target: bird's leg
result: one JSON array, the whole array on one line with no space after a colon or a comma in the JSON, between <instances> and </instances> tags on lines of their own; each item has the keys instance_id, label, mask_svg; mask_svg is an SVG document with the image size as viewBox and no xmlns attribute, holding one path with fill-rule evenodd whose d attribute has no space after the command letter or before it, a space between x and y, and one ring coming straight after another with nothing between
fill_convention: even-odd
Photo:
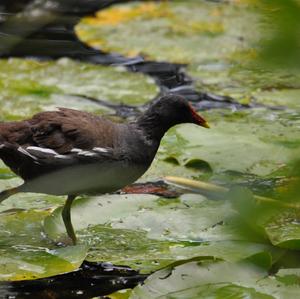
<instances>
[{"instance_id":1,"label":"bird's leg","mask_svg":"<svg viewBox=\"0 0 300 299\"><path fill-rule=\"evenodd\" d=\"M71 216L70 211L73 200L77 197L73 195L68 195L67 199L62 211L62 216L68 236L72 239L73 245L75 245L77 241L77 239L74 230L71 220Z\"/></svg>"},{"instance_id":2,"label":"bird's leg","mask_svg":"<svg viewBox=\"0 0 300 299\"><path fill-rule=\"evenodd\" d=\"M13 195L19 192L18 187L16 187L14 188L8 189L1 192L0 193L0 203L12 195Z\"/></svg>"}]
</instances>

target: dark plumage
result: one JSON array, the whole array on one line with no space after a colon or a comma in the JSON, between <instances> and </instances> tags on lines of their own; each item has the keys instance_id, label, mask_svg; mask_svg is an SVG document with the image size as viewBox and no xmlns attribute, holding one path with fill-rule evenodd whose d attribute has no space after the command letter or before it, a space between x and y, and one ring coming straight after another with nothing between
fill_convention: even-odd
<instances>
[{"instance_id":1,"label":"dark plumage","mask_svg":"<svg viewBox=\"0 0 300 299\"><path fill-rule=\"evenodd\" d=\"M13 194L20 192L35 192L59 195L69 195L63 210L63 219L69 236L76 242L76 238L70 219L70 209L72 202L77 195L82 194L105 193L115 191L137 180L149 167L156 153L162 137L169 128L179 123L193 123L208 128L206 121L195 112L187 101L178 95L168 95L157 100L134 122L123 124L113 122L102 117L96 116L89 113L60 107L58 111L42 112L25 121L0 123L0 157L11 170L24 179L24 184L15 188L0 193L0 202Z\"/></svg>"}]
</instances>

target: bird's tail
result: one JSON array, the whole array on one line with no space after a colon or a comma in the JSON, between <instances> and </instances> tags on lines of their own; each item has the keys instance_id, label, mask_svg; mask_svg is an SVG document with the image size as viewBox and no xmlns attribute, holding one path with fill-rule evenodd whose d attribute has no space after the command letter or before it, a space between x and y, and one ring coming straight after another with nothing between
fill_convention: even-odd
<instances>
[{"instance_id":1,"label":"bird's tail","mask_svg":"<svg viewBox=\"0 0 300 299\"><path fill-rule=\"evenodd\" d=\"M8 189L1 192L0 193L0 203L12 195L17 194L15 193L19 192L18 187L13 188L9 189Z\"/></svg>"}]
</instances>

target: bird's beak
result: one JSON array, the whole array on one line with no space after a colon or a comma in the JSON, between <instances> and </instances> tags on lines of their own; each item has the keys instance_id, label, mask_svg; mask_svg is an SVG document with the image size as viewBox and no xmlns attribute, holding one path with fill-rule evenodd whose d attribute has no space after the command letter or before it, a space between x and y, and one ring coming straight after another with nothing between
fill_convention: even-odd
<instances>
[{"instance_id":1,"label":"bird's beak","mask_svg":"<svg viewBox=\"0 0 300 299\"><path fill-rule=\"evenodd\" d=\"M210 127L207 121L195 111L195 109L190 105L191 114L192 114L193 123L197 124L198 125L206 128L210 128Z\"/></svg>"}]
</instances>

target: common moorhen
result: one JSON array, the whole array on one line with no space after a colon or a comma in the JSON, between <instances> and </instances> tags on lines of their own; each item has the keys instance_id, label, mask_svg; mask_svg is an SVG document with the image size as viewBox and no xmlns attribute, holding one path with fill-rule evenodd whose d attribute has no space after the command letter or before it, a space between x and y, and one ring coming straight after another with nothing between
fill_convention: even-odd
<instances>
[{"instance_id":1,"label":"common moorhen","mask_svg":"<svg viewBox=\"0 0 300 299\"><path fill-rule=\"evenodd\" d=\"M62 216L68 236L76 243L76 236L71 222L70 211L71 205L76 196L80 194L101 194L115 191L137 180L149 167L155 156L162 137L168 129L175 125L183 123L193 123L203 127L208 127L207 122L197 114L190 104L181 96L171 94L164 96L152 103L145 113L132 122L126 123L115 123L107 119L86 112L65 108L60 108L56 111L49 111L36 114L31 119L15 122L0 122L0 157L9 168L23 179L24 183L17 187L0 192L0 202L16 192L29 192L44 193L56 195L69 195L62 211Z\"/></svg>"}]
</instances>

